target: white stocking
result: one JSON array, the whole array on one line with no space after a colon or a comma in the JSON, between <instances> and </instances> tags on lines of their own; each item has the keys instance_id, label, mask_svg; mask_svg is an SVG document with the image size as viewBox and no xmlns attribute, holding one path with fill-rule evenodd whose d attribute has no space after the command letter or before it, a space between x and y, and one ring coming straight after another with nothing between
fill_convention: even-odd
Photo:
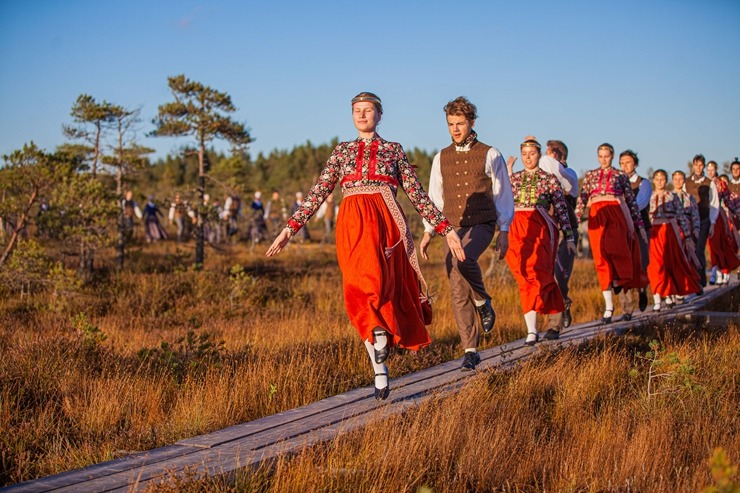
<instances>
[{"instance_id":1,"label":"white stocking","mask_svg":"<svg viewBox=\"0 0 740 493\"><path fill-rule=\"evenodd\" d=\"M375 363L375 351L374 346L371 342L366 340L364 343L370 358L371 363L373 367L375 374L386 374L384 375L375 377L375 387L380 389L384 388L388 386L388 370L386 364L381 364Z\"/></svg>"}]
</instances>

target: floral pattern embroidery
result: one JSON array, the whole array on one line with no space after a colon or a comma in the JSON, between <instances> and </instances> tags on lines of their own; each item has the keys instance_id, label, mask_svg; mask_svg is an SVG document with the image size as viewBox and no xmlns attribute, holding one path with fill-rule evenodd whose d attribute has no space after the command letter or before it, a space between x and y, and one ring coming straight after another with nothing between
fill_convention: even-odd
<instances>
[{"instance_id":1,"label":"floral pattern embroidery","mask_svg":"<svg viewBox=\"0 0 740 493\"><path fill-rule=\"evenodd\" d=\"M664 191L660 192L654 191L651 196L649 207L650 220L660 219L664 219L668 220L675 219L686 237L690 237L692 232L691 225L683 212L683 206L680 198L672 192Z\"/></svg>"},{"instance_id":2,"label":"floral pattern embroidery","mask_svg":"<svg viewBox=\"0 0 740 493\"><path fill-rule=\"evenodd\" d=\"M740 210L738 210L738 202L731 191L727 184L722 180L718 178L714 178L715 185L717 190L718 196L722 205L724 205L726 209L734 215L739 214Z\"/></svg>"},{"instance_id":3,"label":"floral pattern embroidery","mask_svg":"<svg viewBox=\"0 0 740 493\"><path fill-rule=\"evenodd\" d=\"M695 198L689 193L685 191L681 191L679 192L675 192L675 194L681 203L682 209L682 213L689 223L691 234L696 238L698 238L698 234L700 227L700 217L697 203Z\"/></svg>"},{"instance_id":4,"label":"floral pattern embroidery","mask_svg":"<svg viewBox=\"0 0 740 493\"><path fill-rule=\"evenodd\" d=\"M513 173L510 178L514 200L515 208L542 207L548 209L551 204L553 206L555 218L567 239L573 239L574 237L566 203L562 188L556 176L541 169L537 168L532 174L524 170Z\"/></svg>"},{"instance_id":5,"label":"floral pattern embroidery","mask_svg":"<svg viewBox=\"0 0 740 493\"><path fill-rule=\"evenodd\" d=\"M437 233L444 235L453 229L445 217L431 201L422 186L401 145L397 143L388 141L377 136L371 139L358 139L338 144L327 162L316 183L308 193L299 209L293 214L287 226L294 235L314 214L339 181L343 191L355 187L387 185L396 197L399 186L404 190L410 201L422 218L428 221L435 229Z\"/></svg>"},{"instance_id":6,"label":"floral pattern embroidery","mask_svg":"<svg viewBox=\"0 0 740 493\"><path fill-rule=\"evenodd\" d=\"M613 195L616 197L623 197L629 209L635 227L644 228L644 226L627 174L610 166L607 168L600 168L587 172L583 180L577 203L576 212L576 217L580 220L589 199L594 196Z\"/></svg>"}]
</instances>

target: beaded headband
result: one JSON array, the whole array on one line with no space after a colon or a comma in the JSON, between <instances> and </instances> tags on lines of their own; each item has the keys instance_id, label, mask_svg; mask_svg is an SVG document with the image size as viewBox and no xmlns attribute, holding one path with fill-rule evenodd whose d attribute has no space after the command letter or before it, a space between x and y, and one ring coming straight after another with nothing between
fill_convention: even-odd
<instances>
[{"instance_id":1,"label":"beaded headband","mask_svg":"<svg viewBox=\"0 0 740 493\"><path fill-rule=\"evenodd\" d=\"M371 96L365 95L360 95L362 96L358 96L354 97L351 101L352 106L353 105L358 102L371 102L378 105L382 106L381 100L379 98Z\"/></svg>"},{"instance_id":2,"label":"beaded headband","mask_svg":"<svg viewBox=\"0 0 740 493\"><path fill-rule=\"evenodd\" d=\"M520 149L522 149L525 147L533 147L537 148L537 150L541 152L541 145L535 140L526 140L520 145Z\"/></svg>"},{"instance_id":3,"label":"beaded headband","mask_svg":"<svg viewBox=\"0 0 740 493\"><path fill-rule=\"evenodd\" d=\"M607 144L603 144L598 147L598 150L604 149L609 150L613 153L612 154L614 153L614 149L611 145Z\"/></svg>"}]
</instances>

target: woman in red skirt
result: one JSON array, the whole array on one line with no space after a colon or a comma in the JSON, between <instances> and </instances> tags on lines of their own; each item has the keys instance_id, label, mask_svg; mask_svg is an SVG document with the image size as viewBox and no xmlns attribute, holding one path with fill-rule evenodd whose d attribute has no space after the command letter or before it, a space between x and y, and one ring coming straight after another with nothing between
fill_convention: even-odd
<instances>
[{"instance_id":1,"label":"woman in red skirt","mask_svg":"<svg viewBox=\"0 0 740 493\"><path fill-rule=\"evenodd\" d=\"M576 215L579 221L586 207L589 207L588 224L588 234L598 278L605 302L605 309L602 322L611 323L614 309L612 291L617 294L624 290L645 288L648 283L647 274L642 270L640 253L636 235L639 233L647 241L643 224L629 180L625 173L612 167L614 152L613 146L607 143L599 146L597 152L600 167L586 173L577 202Z\"/></svg>"},{"instance_id":2,"label":"woman in red skirt","mask_svg":"<svg viewBox=\"0 0 740 493\"><path fill-rule=\"evenodd\" d=\"M740 266L740 259L737 255L738 246L735 240L734 233L731 228L728 214L726 209L733 204L727 184L720 179L717 174L717 162L709 161L706 167L708 177L714 181L720 201L719 213L708 241L712 271L710 278L710 284L724 284L729 282L730 273Z\"/></svg>"},{"instance_id":3,"label":"woman in red skirt","mask_svg":"<svg viewBox=\"0 0 740 493\"><path fill-rule=\"evenodd\" d=\"M683 212L682 202L677 195L666 190L667 174L664 170L660 169L653 173L654 190L651 196L649 207L649 213L651 221L649 263L647 272L654 299L654 311L660 311L662 298L666 300L666 307L671 308L675 303L674 296L686 296L700 291L699 276L694 266L686 255L683 242L687 244L686 250L693 252L694 248L691 231L691 226Z\"/></svg>"},{"instance_id":4,"label":"woman in red skirt","mask_svg":"<svg viewBox=\"0 0 740 493\"><path fill-rule=\"evenodd\" d=\"M382 101L373 93L363 92L352 99L352 117L359 134L358 139L337 145L316 183L286 226L267 251L267 257L276 255L313 215L339 182L344 196L341 202L336 225L336 244L339 267L342 273L345 305L351 323L356 328L365 344L375 371L375 398L383 400L389 396L388 371L384 363L392 346L416 350L428 345L431 341L425 325L429 323L429 313L425 313L426 284L421 274L412 238L404 215L396 201L397 188L402 188L419 214L432 225L437 233L446 236L451 251L461 262L465 258L460 239L448 221L429 199L421 185L400 144L382 139L375 132L382 115Z\"/></svg>"},{"instance_id":5,"label":"woman in red skirt","mask_svg":"<svg viewBox=\"0 0 740 493\"><path fill-rule=\"evenodd\" d=\"M529 139L520 145L524 170L511 174L510 178L515 204L515 212L513 221L509 228L509 246L506 256L506 261L518 283L521 302L528 334L524 344L532 346L540 339L536 329L536 314L550 314L559 313L565 310L563 297L554 276L559 238L558 224L566 237L568 250L575 255L576 249L564 194L556 176L540 169L541 147L537 140ZM553 329L549 329L544 338L557 338ZM548 213L551 205L555 213L555 219Z\"/></svg>"}]
</instances>

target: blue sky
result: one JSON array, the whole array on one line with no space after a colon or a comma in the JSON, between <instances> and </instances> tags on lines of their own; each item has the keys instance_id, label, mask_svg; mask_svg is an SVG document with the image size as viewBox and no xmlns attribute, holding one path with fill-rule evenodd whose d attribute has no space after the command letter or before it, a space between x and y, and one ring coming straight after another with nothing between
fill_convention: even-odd
<instances>
[{"instance_id":1,"label":"blue sky","mask_svg":"<svg viewBox=\"0 0 740 493\"><path fill-rule=\"evenodd\" d=\"M439 149L449 143L442 107L449 100L464 94L478 106L477 130L482 141L499 148L505 156L516 153L524 135L562 139L570 148L569 164L580 172L597 166L596 147L606 140L619 151L632 147L641 156L641 168L681 169L698 151L721 163L740 154L740 4L737 0L506 2L492 1L442 2L437 0L356 2L133 0L122 2L67 0L0 0L0 154L6 154L32 140L49 151L65 141L60 126L70 122L70 108L81 93L130 108L141 107L140 143L155 148L159 158L178 148L176 139L146 137L159 105L172 100L166 77L181 74L230 94L238 110L232 117L247 124L256 140L250 147L252 155L305 143L355 138L348 100L363 89L375 92L383 99L385 113L379 134L408 148Z\"/></svg>"}]
</instances>

